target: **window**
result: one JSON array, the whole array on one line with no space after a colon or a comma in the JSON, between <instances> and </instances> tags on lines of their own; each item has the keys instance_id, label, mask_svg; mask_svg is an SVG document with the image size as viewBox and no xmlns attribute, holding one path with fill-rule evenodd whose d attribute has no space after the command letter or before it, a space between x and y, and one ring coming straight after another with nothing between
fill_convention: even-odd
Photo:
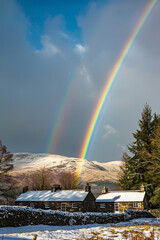
<instances>
[{"instance_id":1,"label":"window","mask_svg":"<svg viewBox=\"0 0 160 240\"><path fill-rule=\"evenodd\" d=\"M66 204L65 203L61 203L61 211L66 211Z\"/></svg>"},{"instance_id":2,"label":"window","mask_svg":"<svg viewBox=\"0 0 160 240\"><path fill-rule=\"evenodd\" d=\"M34 208L34 203L30 203L30 207Z\"/></svg>"},{"instance_id":3,"label":"window","mask_svg":"<svg viewBox=\"0 0 160 240\"><path fill-rule=\"evenodd\" d=\"M100 203L100 208L105 208L105 203Z\"/></svg>"},{"instance_id":4,"label":"window","mask_svg":"<svg viewBox=\"0 0 160 240\"><path fill-rule=\"evenodd\" d=\"M133 203L133 208L138 208L138 203Z\"/></svg>"},{"instance_id":5,"label":"window","mask_svg":"<svg viewBox=\"0 0 160 240\"><path fill-rule=\"evenodd\" d=\"M78 204L76 203L72 203L72 208L77 208L78 206Z\"/></svg>"},{"instance_id":6,"label":"window","mask_svg":"<svg viewBox=\"0 0 160 240\"><path fill-rule=\"evenodd\" d=\"M50 208L50 206L48 202L46 203L45 204L45 208Z\"/></svg>"},{"instance_id":7,"label":"window","mask_svg":"<svg viewBox=\"0 0 160 240\"><path fill-rule=\"evenodd\" d=\"M115 212L119 212L119 204L117 203L114 204L115 210Z\"/></svg>"}]
</instances>

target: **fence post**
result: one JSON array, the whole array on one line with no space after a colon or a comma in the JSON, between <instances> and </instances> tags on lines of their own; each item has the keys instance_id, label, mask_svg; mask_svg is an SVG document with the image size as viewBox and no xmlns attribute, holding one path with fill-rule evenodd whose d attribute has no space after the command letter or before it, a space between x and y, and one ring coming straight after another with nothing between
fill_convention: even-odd
<instances>
[{"instance_id":1,"label":"fence post","mask_svg":"<svg viewBox=\"0 0 160 240\"><path fill-rule=\"evenodd\" d=\"M37 238L37 234L34 234L33 239L34 240L38 239Z\"/></svg>"}]
</instances>

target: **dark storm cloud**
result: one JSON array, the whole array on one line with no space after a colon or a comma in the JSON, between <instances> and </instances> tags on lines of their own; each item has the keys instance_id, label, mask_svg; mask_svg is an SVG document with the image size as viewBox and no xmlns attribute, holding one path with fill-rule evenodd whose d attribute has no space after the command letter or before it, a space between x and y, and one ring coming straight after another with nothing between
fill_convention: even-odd
<instances>
[{"instance_id":1,"label":"dark storm cloud","mask_svg":"<svg viewBox=\"0 0 160 240\"><path fill-rule=\"evenodd\" d=\"M82 31L83 39L83 44L75 41L74 37L67 30L64 16L59 14L55 17L49 16L44 23L43 33L40 37L41 48L37 49L30 44L29 37L31 24L24 15L22 10L16 1L4 1L0 1L0 80L1 84L0 105L1 116L0 121L0 132L2 141L7 145L10 151L43 152L48 140L51 128L61 106L65 105L66 113L61 115L64 119L64 124L60 133L56 153L77 157L92 114L110 71L113 65L144 9L146 1L111 1L107 4L91 3L85 15L78 18L78 24ZM94 144L91 149L90 159L103 161L120 159L125 145L131 141L131 134L137 126L137 122L140 117L140 113L146 101L153 107L153 111L160 112L157 99L159 95L159 54L159 24L160 18L158 13L159 3L157 3L156 8L145 23L121 68L104 109Z\"/></svg>"},{"instance_id":2,"label":"dark storm cloud","mask_svg":"<svg viewBox=\"0 0 160 240\"><path fill-rule=\"evenodd\" d=\"M1 54L0 57L0 70L1 92L0 98L1 118L1 139L7 143L12 151L43 151L47 140L49 130L50 130L54 113L56 114L60 102L66 92L69 82L72 76L72 69L74 69L79 60L77 56L74 52L63 40L62 36L58 35L58 31L63 31L63 16L58 16L53 19L49 18L46 22L43 36L41 38L43 46L41 50L35 49L32 47L27 39L27 35L29 30L29 24L23 14L21 9L15 1L1 1L0 28L1 28L0 49ZM61 37L61 41L57 47L57 42ZM57 38L53 38L57 33ZM59 25L59 20L62 23ZM68 54L70 48L70 55Z\"/></svg>"},{"instance_id":3,"label":"dark storm cloud","mask_svg":"<svg viewBox=\"0 0 160 240\"><path fill-rule=\"evenodd\" d=\"M160 6L158 1L150 15L144 23L141 30L137 36L117 76L104 108L100 124L96 133L96 137L93 143L90 154L87 156L91 159L98 159L102 161L120 159L125 145L133 141L132 134L138 127L138 119L140 119L143 106L147 102L152 106L153 111L160 112L157 101L159 93L158 94L160 85L159 78L160 61L159 46L158 42L160 38L159 25L160 18L158 13ZM99 97L109 74L115 62L129 37L142 15L146 6L150 1L112 1L110 5L102 6L98 8L98 4L92 5L89 10L87 16L79 19L79 24L82 28L83 33L86 45L92 48L88 51L85 60L85 65L93 82L95 93ZM102 138L106 130L103 127L108 124L119 132L119 135L109 136L106 140Z\"/></svg>"}]
</instances>

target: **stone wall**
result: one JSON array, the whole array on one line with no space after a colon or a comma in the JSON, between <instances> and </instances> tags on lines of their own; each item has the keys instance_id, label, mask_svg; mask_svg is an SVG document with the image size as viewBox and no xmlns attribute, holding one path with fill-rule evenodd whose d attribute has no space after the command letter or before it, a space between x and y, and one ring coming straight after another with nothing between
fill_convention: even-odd
<instances>
[{"instance_id":1,"label":"stone wall","mask_svg":"<svg viewBox=\"0 0 160 240\"><path fill-rule=\"evenodd\" d=\"M95 200L96 200L93 194L91 193L93 192L89 192L85 199L84 199L83 203L83 207L82 212L95 212L96 211L96 207Z\"/></svg>"},{"instance_id":2,"label":"stone wall","mask_svg":"<svg viewBox=\"0 0 160 240\"><path fill-rule=\"evenodd\" d=\"M15 203L17 204L15 205L19 206L32 207L36 209L43 209L48 210L48 209L52 210L56 210L61 211L61 205L62 203L66 205L66 211L73 212L79 212L84 211L84 206L83 202L57 202L59 201L55 202L23 202L25 201L21 202L20 201ZM77 204L77 208L72 208L72 203L76 203Z\"/></svg>"},{"instance_id":3,"label":"stone wall","mask_svg":"<svg viewBox=\"0 0 160 240\"><path fill-rule=\"evenodd\" d=\"M122 202L124 203L119 203L119 210L120 214L121 212L125 212L123 211L129 209L140 210L144 210L144 206L143 202L137 202L138 206L139 207L135 208L133 207L133 203L129 202L128 203L126 202Z\"/></svg>"},{"instance_id":4,"label":"stone wall","mask_svg":"<svg viewBox=\"0 0 160 240\"><path fill-rule=\"evenodd\" d=\"M91 224L96 223L100 224L113 223L128 221L129 219L146 217L153 217L149 212L145 211L139 211L129 210L125 211L125 213L118 214L108 213L78 213L80 212L75 213L63 212L51 210L33 209L29 207L21 207L13 206L15 207L7 206L0 206L0 227L14 227L28 225L38 225L42 224L47 225L74 225Z\"/></svg>"},{"instance_id":5,"label":"stone wall","mask_svg":"<svg viewBox=\"0 0 160 240\"><path fill-rule=\"evenodd\" d=\"M132 220L130 219L141 218L155 218L150 212L145 210L142 210L138 211L140 210L136 211L138 210L129 209L127 210L125 210L124 213L127 218L127 219Z\"/></svg>"},{"instance_id":6,"label":"stone wall","mask_svg":"<svg viewBox=\"0 0 160 240\"><path fill-rule=\"evenodd\" d=\"M108 202L104 203L105 204L105 208L101 208L100 206L102 206L100 204L102 203L98 202L97 201L96 206L97 212L104 212L109 213L107 212L113 213L114 211L114 203L113 202L109 203L111 202L107 203Z\"/></svg>"},{"instance_id":7,"label":"stone wall","mask_svg":"<svg viewBox=\"0 0 160 240\"><path fill-rule=\"evenodd\" d=\"M144 210L144 203L142 202L137 202L138 206L137 208L133 207L133 202L122 202L118 203L119 205L119 213L123 213L125 209L126 210L128 209L139 210ZM96 203L97 211L98 212L111 212L113 213L115 209L114 208L114 203L112 202L103 202L105 204L105 208L101 208L100 205L102 202L98 202Z\"/></svg>"}]
</instances>

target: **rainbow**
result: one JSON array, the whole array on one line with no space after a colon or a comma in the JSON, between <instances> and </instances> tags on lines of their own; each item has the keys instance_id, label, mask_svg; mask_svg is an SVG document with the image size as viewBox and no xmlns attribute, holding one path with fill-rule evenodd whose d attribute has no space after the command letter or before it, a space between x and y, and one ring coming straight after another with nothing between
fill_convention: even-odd
<instances>
[{"instance_id":1,"label":"rainbow","mask_svg":"<svg viewBox=\"0 0 160 240\"><path fill-rule=\"evenodd\" d=\"M54 119L50 133L49 140L46 147L45 148L45 152L50 153L55 153L57 145L58 145L61 134L62 136L63 129L65 125L65 117L70 110L71 109L69 109L71 105L70 100L71 99L67 98L68 94L68 90L67 93L63 98L61 102L59 110L58 109L57 114L54 114L58 117L54 118Z\"/></svg>"},{"instance_id":2,"label":"rainbow","mask_svg":"<svg viewBox=\"0 0 160 240\"><path fill-rule=\"evenodd\" d=\"M76 84L74 81L75 77L76 74L79 69L75 69L75 70L72 78L61 102L56 114L53 115L57 117L55 119L55 117L53 118L53 122L51 126L50 135L49 135L47 144L45 147L44 152L51 153L55 153L57 146L59 142L60 137L62 134L66 119L65 116L67 116L68 112L70 112L70 109L72 105L72 97L73 99L72 93L74 88ZM68 97L69 96L71 97Z\"/></svg>"},{"instance_id":3,"label":"rainbow","mask_svg":"<svg viewBox=\"0 0 160 240\"><path fill-rule=\"evenodd\" d=\"M106 84L97 105L93 114L86 134L83 142L79 157L83 160L87 156L88 152L91 142L93 136L95 132L96 127L106 101L109 93L119 71L121 66L134 41L137 35L140 31L147 18L151 12L157 1L158 0L151 0L147 5L142 16L141 17L128 40L125 45L114 66L106 82ZM79 178L82 170L83 164L82 162L80 168L78 172L78 176Z\"/></svg>"}]
</instances>

